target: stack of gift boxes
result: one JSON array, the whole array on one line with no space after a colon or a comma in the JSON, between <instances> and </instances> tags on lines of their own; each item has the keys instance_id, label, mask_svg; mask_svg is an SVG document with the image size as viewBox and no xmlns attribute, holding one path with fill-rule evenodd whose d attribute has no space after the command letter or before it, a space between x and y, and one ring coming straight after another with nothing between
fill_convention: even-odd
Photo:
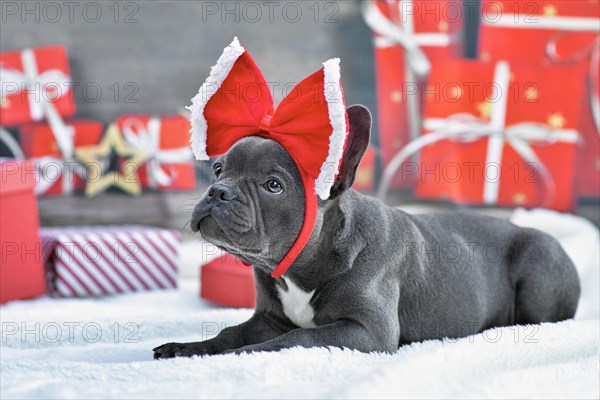
<instances>
[{"instance_id":1,"label":"stack of gift boxes","mask_svg":"<svg viewBox=\"0 0 600 400\"><path fill-rule=\"evenodd\" d=\"M192 190L196 187L195 168L189 144L189 123L186 117L179 115L157 117L145 115L127 115L119 118L107 127L99 122L73 119L75 112L75 99L66 49L60 45L0 53L0 72L2 76L2 90L0 123L5 141L16 157L31 160L37 169L36 194L44 196L68 194L82 192L89 180L107 172L109 162L99 161L93 164L82 159L79 154L100 145L110 129L117 130L123 148L130 149L129 153L134 153L140 161L133 171L124 171L123 177L139 185L139 189L172 190ZM17 145L4 128L17 127L20 141ZM138 190L131 193L137 194L142 190Z\"/></svg>"},{"instance_id":2,"label":"stack of gift boxes","mask_svg":"<svg viewBox=\"0 0 600 400\"><path fill-rule=\"evenodd\" d=\"M175 287L179 256L179 234L171 230L141 226L115 226L40 228L36 196L56 196L80 193L95 195L114 185L137 195L144 189L164 191L177 190L193 190L196 186L195 166L189 144L189 123L186 117L179 115L158 117L145 115L125 115L107 126L99 122L74 119L75 105L71 75L66 51L61 45L0 53L0 72L2 76L0 126L0 139L16 160L0 160L1 180L0 198L2 245L0 302L37 296L46 293L59 296L93 296L133 291ZM105 185L98 185L112 168L112 163L117 166ZM9 133L8 128L18 131L18 141ZM127 164L133 158L137 162Z\"/></svg>"},{"instance_id":3,"label":"stack of gift boxes","mask_svg":"<svg viewBox=\"0 0 600 400\"><path fill-rule=\"evenodd\" d=\"M462 8L462 3L450 0L364 1L364 19L374 32L381 153L384 169L379 192L383 197L389 188L413 188L417 197L430 200L445 200L461 204L536 207L544 207L564 211L573 211L578 198L600 198L600 109L598 80L599 66L600 8L596 2L588 0L546 1L484 0L480 2L478 60L463 58L461 26L475 19Z\"/></svg>"},{"instance_id":4,"label":"stack of gift boxes","mask_svg":"<svg viewBox=\"0 0 600 400\"><path fill-rule=\"evenodd\" d=\"M0 235L1 239L0 286L0 303L18 299L26 299L46 294L62 297L75 297L98 296L144 290L176 288L180 251L180 234L173 230L144 226L92 226L39 228L38 208L35 193L36 168L30 160L0 161Z\"/></svg>"}]
</instances>

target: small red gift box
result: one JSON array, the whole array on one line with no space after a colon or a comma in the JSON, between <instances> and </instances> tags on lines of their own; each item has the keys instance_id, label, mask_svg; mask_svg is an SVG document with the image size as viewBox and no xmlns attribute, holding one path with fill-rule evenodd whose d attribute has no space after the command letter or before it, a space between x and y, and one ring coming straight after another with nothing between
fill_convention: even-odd
<instances>
[{"instance_id":1,"label":"small red gift box","mask_svg":"<svg viewBox=\"0 0 600 400\"><path fill-rule=\"evenodd\" d=\"M47 113L45 109L50 103L58 114L66 117L71 116L75 113L75 105L71 82L70 72L66 49L61 46L51 46L18 51L0 52L0 72L2 76L0 125L9 126L31 121L41 121Z\"/></svg>"},{"instance_id":2,"label":"small red gift box","mask_svg":"<svg viewBox=\"0 0 600 400\"><path fill-rule=\"evenodd\" d=\"M48 277L50 294L63 297L76 297L97 296L138 291L177 288L177 272L179 264L180 242L181 238L178 232L172 230L143 226L125 225L123 226L99 226L63 227L42 228L40 234L44 250L44 258Z\"/></svg>"},{"instance_id":3,"label":"small red gift box","mask_svg":"<svg viewBox=\"0 0 600 400\"><path fill-rule=\"evenodd\" d=\"M255 308L256 296L253 271L252 267L244 265L241 261L226 253L221 256L207 263L201 267L201 289L200 296L217 304L241 308Z\"/></svg>"},{"instance_id":4,"label":"small red gift box","mask_svg":"<svg viewBox=\"0 0 600 400\"><path fill-rule=\"evenodd\" d=\"M583 197L600 197L600 111L600 100L597 75L599 70L600 7L596 1L584 0L557 1L551 0L519 1L515 0L487 0L482 2L482 13L480 35L480 58L485 61L492 60L508 60L512 62L534 62L541 65L582 63L588 68L580 73L587 75L586 90L578 129L581 135L582 145L578 147L576 167L577 192Z\"/></svg>"},{"instance_id":5,"label":"small red gift box","mask_svg":"<svg viewBox=\"0 0 600 400\"><path fill-rule=\"evenodd\" d=\"M567 76L577 76L577 67L550 66L542 67L511 65L505 62L491 63L456 61L446 63L443 73L433 73L432 79L442 92L427 98L424 125L426 133L410 146L417 150L421 148L419 177L416 189L416 196L429 199L447 199L458 203L534 207L539 206L562 210L572 210L574 203L574 161L578 134L576 130L580 109L576 99L581 98L582 85L563 78Z\"/></svg>"},{"instance_id":6,"label":"small red gift box","mask_svg":"<svg viewBox=\"0 0 600 400\"><path fill-rule=\"evenodd\" d=\"M37 203L33 192L35 183L35 169L29 161L5 161L0 163L0 243L1 247L0 276L0 304L12 300L29 298L45 294L45 284L43 263L39 232L39 225Z\"/></svg>"},{"instance_id":7,"label":"small red gift box","mask_svg":"<svg viewBox=\"0 0 600 400\"><path fill-rule=\"evenodd\" d=\"M75 148L91 146L99 143L103 133L103 124L94 121L76 120L68 123L65 128L57 129L46 123L31 123L20 126L21 147L26 158L33 159L38 173L36 184L36 195L53 195L70 194L76 189L81 189L85 187L86 170L74 159L74 152Z\"/></svg>"},{"instance_id":8,"label":"small red gift box","mask_svg":"<svg viewBox=\"0 0 600 400\"><path fill-rule=\"evenodd\" d=\"M390 1L365 1L365 19L374 32L376 83L379 137L382 156L383 166L387 166L398 151L412 139L419 136L421 125L421 111L422 103L419 89L430 68L443 67L444 61L452 55L460 55L460 45L459 34L462 28L462 2L453 0L441 0L435 1L425 0L405 1L394 0ZM412 187L413 181L398 175L391 183L392 188Z\"/></svg>"},{"instance_id":9,"label":"small red gift box","mask_svg":"<svg viewBox=\"0 0 600 400\"><path fill-rule=\"evenodd\" d=\"M127 115L119 118L116 123L123 136L129 145L144 150L147 155L146 162L138 171L140 182L143 188L152 188L160 190L192 190L196 188L196 181L195 162L189 145L190 135L190 125L188 120L180 115L165 116L160 118L142 115Z\"/></svg>"}]
</instances>

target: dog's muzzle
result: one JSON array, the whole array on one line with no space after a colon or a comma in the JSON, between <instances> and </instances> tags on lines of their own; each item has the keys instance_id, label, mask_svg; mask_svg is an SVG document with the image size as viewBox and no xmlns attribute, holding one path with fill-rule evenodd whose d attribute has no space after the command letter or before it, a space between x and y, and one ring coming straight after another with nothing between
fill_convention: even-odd
<instances>
[{"instance_id":1,"label":"dog's muzzle","mask_svg":"<svg viewBox=\"0 0 600 400\"><path fill-rule=\"evenodd\" d=\"M251 219L248 214L241 205L236 192L234 188L224 183L215 183L207 190L206 194L199 203L195 206L192 216L191 229L194 233L200 231L200 224L203 219L209 216L213 216L221 226L237 232L242 233L248 230L252 227Z\"/></svg>"}]
</instances>

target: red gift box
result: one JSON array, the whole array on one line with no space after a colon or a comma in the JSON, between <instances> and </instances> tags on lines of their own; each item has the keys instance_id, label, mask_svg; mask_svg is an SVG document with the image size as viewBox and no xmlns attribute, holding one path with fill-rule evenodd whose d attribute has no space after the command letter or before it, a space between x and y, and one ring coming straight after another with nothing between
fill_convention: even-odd
<instances>
[{"instance_id":1,"label":"red gift box","mask_svg":"<svg viewBox=\"0 0 600 400\"><path fill-rule=\"evenodd\" d=\"M45 294L45 281L39 234L39 225L37 203L33 192L35 183L35 170L32 164L26 161L5 161L0 163L0 175L1 179L0 192L0 242L1 246L0 279L0 304L12 300L30 298Z\"/></svg>"},{"instance_id":2,"label":"red gift box","mask_svg":"<svg viewBox=\"0 0 600 400\"><path fill-rule=\"evenodd\" d=\"M100 142L103 132L103 124L94 121L76 120L68 123L65 127L58 129L46 123L31 123L20 126L21 147L26 158L34 159L38 175L36 186L36 194L43 195L53 195L70 194L76 189L83 189L85 185L86 170L74 159L74 152L75 148L91 146Z\"/></svg>"},{"instance_id":3,"label":"red gift box","mask_svg":"<svg viewBox=\"0 0 600 400\"><path fill-rule=\"evenodd\" d=\"M576 168L577 190L580 196L591 197L600 197L600 115L597 111L600 107L597 76L599 68L600 8L597 2L588 0L553 1L549 0L524 1L506 0L487 0L482 3L482 12L480 36L480 58L485 61L506 59L512 62L534 62L541 65L582 63L586 66L587 86L578 129L582 137L582 145L578 149Z\"/></svg>"},{"instance_id":4,"label":"red gift box","mask_svg":"<svg viewBox=\"0 0 600 400\"><path fill-rule=\"evenodd\" d=\"M459 203L533 207L540 206L561 210L571 210L574 205L574 161L578 135L576 129L580 111L578 103L571 100L580 98L583 85L563 78L567 76L577 76L578 67L553 66L541 67L510 65L506 62L490 63L455 61L446 63L444 72L435 73L431 77L441 92L427 98L424 124L425 134L408 146L414 151L421 149L416 196L429 199L446 199Z\"/></svg>"},{"instance_id":5,"label":"red gift box","mask_svg":"<svg viewBox=\"0 0 600 400\"><path fill-rule=\"evenodd\" d=\"M190 127L189 120L180 115L166 116L161 118L142 115L127 115L119 118L116 123L120 131L129 145L144 150L147 154L146 162L138 171L141 187L162 190L192 190L196 188L195 161L189 145L190 135Z\"/></svg>"},{"instance_id":6,"label":"red gift box","mask_svg":"<svg viewBox=\"0 0 600 400\"><path fill-rule=\"evenodd\" d=\"M44 250L44 256L49 285L49 292L53 295L63 297L86 297L147 290L177 288L177 272L179 264L180 242L181 238L178 232L172 230L143 226L125 225L123 226L91 226L42 228L40 234Z\"/></svg>"},{"instance_id":7,"label":"red gift box","mask_svg":"<svg viewBox=\"0 0 600 400\"><path fill-rule=\"evenodd\" d=\"M66 117L71 116L75 113L75 105L71 82L70 72L66 49L62 46L51 46L18 51L0 52L0 72L2 76L0 125L9 126L31 121L39 121L43 119L47 112L46 108L50 103L58 114Z\"/></svg>"},{"instance_id":8,"label":"red gift box","mask_svg":"<svg viewBox=\"0 0 600 400\"><path fill-rule=\"evenodd\" d=\"M226 253L221 256L207 263L201 267L201 289L200 296L217 304L241 308L255 308L256 296L253 271L252 267L246 266L238 259Z\"/></svg>"},{"instance_id":9,"label":"red gift box","mask_svg":"<svg viewBox=\"0 0 600 400\"><path fill-rule=\"evenodd\" d=\"M459 34L462 28L462 7L461 2L453 0L432 1L428 0L404 1L365 1L365 19L375 33L375 56L376 86L378 110L378 124L383 166L387 166L398 151L407 143L419 135L421 126L421 109L422 103L418 88L425 78L430 68L443 67L444 61L453 55L460 55L460 45ZM391 188L411 187L414 182L399 175L391 183Z\"/></svg>"}]
</instances>

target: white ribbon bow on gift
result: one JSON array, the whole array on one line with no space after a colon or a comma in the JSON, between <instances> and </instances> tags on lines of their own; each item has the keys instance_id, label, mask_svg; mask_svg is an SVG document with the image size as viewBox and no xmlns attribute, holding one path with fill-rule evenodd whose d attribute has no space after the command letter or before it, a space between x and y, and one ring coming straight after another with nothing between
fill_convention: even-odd
<instances>
[{"instance_id":1,"label":"white ribbon bow on gift","mask_svg":"<svg viewBox=\"0 0 600 400\"><path fill-rule=\"evenodd\" d=\"M65 125L53 106L49 103L44 103L42 109L52 130L61 154L60 158L51 156L47 156L35 159L36 176L35 195L44 194L62 175L62 183L63 193L68 194L72 193L75 174L85 179L86 171L74 158L74 128L70 126ZM12 153L15 159L23 159L24 156L18 144L7 131L0 127L0 139L9 149ZM59 173L53 178L49 176L48 172L54 168Z\"/></svg>"},{"instance_id":2,"label":"white ribbon bow on gift","mask_svg":"<svg viewBox=\"0 0 600 400\"><path fill-rule=\"evenodd\" d=\"M62 176L63 193L69 194L73 192L74 174L85 177L85 169L74 160L74 131L72 127L66 125L51 102L68 93L70 89L70 77L58 70L52 69L39 74L34 52L30 49L25 49L20 53L24 72L0 67L0 95L5 96L27 90L31 118L36 121L46 118L56 139L58 147L61 153L61 158L49 156L36 159L35 164L37 173L35 190L35 194L44 194L57 180L50 178L47 174L51 167L56 167L59 173L56 178ZM23 158L22 152L7 133L2 131L0 138L9 148L15 158ZM61 90L53 93L47 89L53 87ZM16 85L16 92L9 90L11 85Z\"/></svg>"},{"instance_id":3,"label":"white ribbon bow on gift","mask_svg":"<svg viewBox=\"0 0 600 400\"><path fill-rule=\"evenodd\" d=\"M21 53L21 59L24 71L23 72L13 69L4 68L0 67L0 95L4 97L25 91L26 89L31 117L34 121L39 121L45 116L44 111L44 105L49 102L66 95L70 90L70 77L66 75L61 71L56 69L47 70L40 74L38 71L35 55L32 49L24 49ZM52 87L57 90L51 91Z\"/></svg>"},{"instance_id":4,"label":"white ribbon bow on gift","mask_svg":"<svg viewBox=\"0 0 600 400\"><path fill-rule=\"evenodd\" d=\"M429 73L431 66L427 57L420 46L449 46L450 38L448 34L440 33L414 33L414 14L406 12L414 10L412 0L400 0L398 4L402 17L401 26L393 22L384 15L373 0L365 0L363 4L363 16L368 26L380 36L375 38L375 47L389 47L399 45L404 47L406 70L405 82L413 83L420 79L424 79ZM418 94L406 95L406 96L407 102L409 131L411 138L418 138L421 127L421 121Z\"/></svg>"},{"instance_id":5,"label":"white ribbon bow on gift","mask_svg":"<svg viewBox=\"0 0 600 400\"><path fill-rule=\"evenodd\" d=\"M155 117L151 117L145 126L139 119L131 117L123 121L121 130L126 141L132 146L142 150L146 153L146 157L148 176L148 183L151 188L156 188L158 185L167 186L172 182L175 177L170 175L163 169L162 164L176 163L180 163L193 160L193 155L189 146L178 148L165 150L160 148L160 140L161 122L159 118Z\"/></svg>"},{"instance_id":6,"label":"white ribbon bow on gift","mask_svg":"<svg viewBox=\"0 0 600 400\"><path fill-rule=\"evenodd\" d=\"M548 193L544 206L551 203L555 192L554 182L550 173L531 147L531 143L577 142L579 136L577 130L563 129L550 129L546 124L527 122L505 127L505 121L510 73L509 67L506 62L500 62L496 64L494 79L495 103L493 103L489 123L470 114L464 113L452 115L447 118L430 118L425 120L424 128L433 132L424 135L412 141L396 155L385 169L378 192L378 197L384 199L392 179L403 163L410 157L428 145L447 139L463 142L474 141L485 137L489 137L486 158L486 165L500 166L502 159L502 151L505 142L511 145L523 160L536 166ZM499 189L499 179L485 179L483 198L486 204L497 204Z\"/></svg>"}]
</instances>

